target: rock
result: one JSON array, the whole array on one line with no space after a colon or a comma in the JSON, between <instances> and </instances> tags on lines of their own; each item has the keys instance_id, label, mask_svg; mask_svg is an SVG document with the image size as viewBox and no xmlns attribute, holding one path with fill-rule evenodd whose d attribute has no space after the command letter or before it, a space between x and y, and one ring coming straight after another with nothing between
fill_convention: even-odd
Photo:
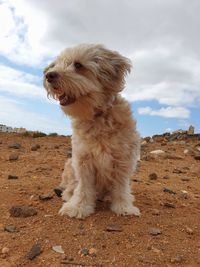
<instances>
[{"instance_id":1,"label":"rock","mask_svg":"<svg viewBox=\"0 0 200 267\"><path fill-rule=\"evenodd\" d=\"M111 232L122 232L123 230L121 226L122 225L114 224L110 224L106 226L106 231Z\"/></svg>"},{"instance_id":2,"label":"rock","mask_svg":"<svg viewBox=\"0 0 200 267\"><path fill-rule=\"evenodd\" d=\"M3 247L1 251L3 255L4 254L8 254L10 250L8 249L10 248L4 247Z\"/></svg>"},{"instance_id":3,"label":"rock","mask_svg":"<svg viewBox=\"0 0 200 267\"><path fill-rule=\"evenodd\" d=\"M153 173L149 174L149 179L152 180L157 180L158 178L157 174L156 173Z\"/></svg>"},{"instance_id":4,"label":"rock","mask_svg":"<svg viewBox=\"0 0 200 267\"><path fill-rule=\"evenodd\" d=\"M89 254L89 250L86 248L84 248L80 250L79 253L80 254L84 256L90 255Z\"/></svg>"},{"instance_id":5,"label":"rock","mask_svg":"<svg viewBox=\"0 0 200 267\"><path fill-rule=\"evenodd\" d=\"M59 197L62 197L62 192L64 191L60 188L55 188L54 190L55 194Z\"/></svg>"},{"instance_id":6,"label":"rock","mask_svg":"<svg viewBox=\"0 0 200 267\"><path fill-rule=\"evenodd\" d=\"M188 192L185 190L181 190L181 192L180 197L184 199L187 199L188 197Z\"/></svg>"},{"instance_id":7,"label":"rock","mask_svg":"<svg viewBox=\"0 0 200 267\"><path fill-rule=\"evenodd\" d=\"M163 154L166 153L162 150L156 150L149 152L152 154L161 155L159 154Z\"/></svg>"},{"instance_id":8,"label":"rock","mask_svg":"<svg viewBox=\"0 0 200 267\"><path fill-rule=\"evenodd\" d=\"M15 153L11 153L9 156L9 160L12 161L18 160L19 156L19 155Z\"/></svg>"},{"instance_id":9,"label":"rock","mask_svg":"<svg viewBox=\"0 0 200 267\"><path fill-rule=\"evenodd\" d=\"M97 249L93 248L90 248L88 252L89 255L94 257L94 255L95 257L97 253Z\"/></svg>"},{"instance_id":10,"label":"rock","mask_svg":"<svg viewBox=\"0 0 200 267\"><path fill-rule=\"evenodd\" d=\"M163 179L169 179L171 178L167 175L163 176Z\"/></svg>"},{"instance_id":11,"label":"rock","mask_svg":"<svg viewBox=\"0 0 200 267\"><path fill-rule=\"evenodd\" d=\"M175 168L174 167L173 173L179 174L184 172L183 171L179 169Z\"/></svg>"},{"instance_id":12,"label":"rock","mask_svg":"<svg viewBox=\"0 0 200 267\"><path fill-rule=\"evenodd\" d=\"M152 215L160 215L160 211L157 209L153 209L152 211Z\"/></svg>"},{"instance_id":13,"label":"rock","mask_svg":"<svg viewBox=\"0 0 200 267\"><path fill-rule=\"evenodd\" d=\"M171 154L168 154L164 155L164 158L167 159L179 160L183 160L184 158L184 157L177 155Z\"/></svg>"},{"instance_id":14,"label":"rock","mask_svg":"<svg viewBox=\"0 0 200 267\"><path fill-rule=\"evenodd\" d=\"M184 178L181 178L182 181L190 181L190 178L182 177Z\"/></svg>"},{"instance_id":15,"label":"rock","mask_svg":"<svg viewBox=\"0 0 200 267\"><path fill-rule=\"evenodd\" d=\"M41 244L34 244L31 249L27 255L27 258L30 260L32 260L41 254L42 252L40 245Z\"/></svg>"},{"instance_id":16,"label":"rock","mask_svg":"<svg viewBox=\"0 0 200 267\"><path fill-rule=\"evenodd\" d=\"M190 125L188 130L187 133L189 135L193 135L194 134L194 130L195 128L191 125Z\"/></svg>"},{"instance_id":17,"label":"rock","mask_svg":"<svg viewBox=\"0 0 200 267\"><path fill-rule=\"evenodd\" d=\"M171 194L175 194L177 193L172 190L168 188L164 187L163 190L163 192L166 192Z\"/></svg>"},{"instance_id":18,"label":"rock","mask_svg":"<svg viewBox=\"0 0 200 267\"><path fill-rule=\"evenodd\" d=\"M171 259L171 263L182 263L183 261L183 257L181 255L177 255L177 256Z\"/></svg>"},{"instance_id":19,"label":"rock","mask_svg":"<svg viewBox=\"0 0 200 267\"><path fill-rule=\"evenodd\" d=\"M195 232L190 228L186 226L186 229L185 229L188 234L191 235Z\"/></svg>"},{"instance_id":20,"label":"rock","mask_svg":"<svg viewBox=\"0 0 200 267\"><path fill-rule=\"evenodd\" d=\"M58 253L64 254L64 250L63 250L61 245L56 245L52 247L53 251L57 252Z\"/></svg>"},{"instance_id":21,"label":"rock","mask_svg":"<svg viewBox=\"0 0 200 267\"><path fill-rule=\"evenodd\" d=\"M195 154L194 157L195 160L200 160L200 154Z\"/></svg>"},{"instance_id":22,"label":"rock","mask_svg":"<svg viewBox=\"0 0 200 267\"><path fill-rule=\"evenodd\" d=\"M39 199L42 201L46 201L52 199L53 197L53 195L51 194L45 194L43 195L39 195Z\"/></svg>"},{"instance_id":23,"label":"rock","mask_svg":"<svg viewBox=\"0 0 200 267\"><path fill-rule=\"evenodd\" d=\"M165 202L163 205L168 208L176 208L176 207L173 203Z\"/></svg>"},{"instance_id":24,"label":"rock","mask_svg":"<svg viewBox=\"0 0 200 267\"><path fill-rule=\"evenodd\" d=\"M40 147L40 145L38 144L36 144L31 147L31 151L37 151Z\"/></svg>"},{"instance_id":25,"label":"rock","mask_svg":"<svg viewBox=\"0 0 200 267\"><path fill-rule=\"evenodd\" d=\"M6 225L4 228L5 231L12 233L17 231L16 228L16 226L14 225Z\"/></svg>"},{"instance_id":26,"label":"rock","mask_svg":"<svg viewBox=\"0 0 200 267\"><path fill-rule=\"evenodd\" d=\"M14 175L8 175L8 179L11 180L18 179L18 176Z\"/></svg>"},{"instance_id":27,"label":"rock","mask_svg":"<svg viewBox=\"0 0 200 267\"><path fill-rule=\"evenodd\" d=\"M7 147L15 149L20 149L21 148L21 144L17 143L12 143L14 144L11 144Z\"/></svg>"},{"instance_id":28,"label":"rock","mask_svg":"<svg viewBox=\"0 0 200 267\"><path fill-rule=\"evenodd\" d=\"M150 228L149 231L150 234L154 236L160 235L162 233L160 229L158 228Z\"/></svg>"},{"instance_id":29,"label":"rock","mask_svg":"<svg viewBox=\"0 0 200 267\"><path fill-rule=\"evenodd\" d=\"M33 216L37 214L37 212L33 207L25 206L14 206L9 210L11 217L24 217L22 218Z\"/></svg>"}]
</instances>

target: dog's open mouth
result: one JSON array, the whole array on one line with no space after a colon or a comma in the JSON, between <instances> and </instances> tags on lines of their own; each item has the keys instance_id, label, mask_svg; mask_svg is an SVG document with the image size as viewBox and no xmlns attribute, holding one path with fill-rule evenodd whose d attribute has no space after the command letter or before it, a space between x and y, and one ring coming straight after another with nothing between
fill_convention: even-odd
<instances>
[{"instance_id":1,"label":"dog's open mouth","mask_svg":"<svg viewBox=\"0 0 200 267\"><path fill-rule=\"evenodd\" d=\"M64 93L63 95L59 96L59 99L60 105L65 106L72 104L76 101L76 98L73 96L68 96Z\"/></svg>"}]
</instances>

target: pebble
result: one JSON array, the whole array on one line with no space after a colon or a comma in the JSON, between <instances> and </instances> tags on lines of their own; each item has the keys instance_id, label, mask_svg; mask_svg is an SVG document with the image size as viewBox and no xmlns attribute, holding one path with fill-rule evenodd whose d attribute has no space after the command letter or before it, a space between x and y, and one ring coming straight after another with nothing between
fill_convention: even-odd
<instances>
[{"instance_id":1,"label":"pebble","mask_svg":"<svg viewBox=\"0 0 200 267\"><path fill-rule=\"evenodd\" d=\"M8 179L11 180L19 179L18 178L18 176L14 175L8 175Z\"/></svg>"},{"instance_id":2,"label":"pebble","mask_svg":"<svg viewBox=\"0 0 200 267\"><path fill-rule=\"evenodd\" d=\"M188 197L188 192L185 190L181 190L180 197L184 199L187 199Z\"/></svg>"},{"instance_id":3,"label":"pebble","mask_svg":"<svg viewBox=\"0 0 200 267\"><path fill-rule=\"evenodd\" d=\"M17 143L13 143L15 144L11 144L7 147L15 149L20 149L21 148L21 144Z\"/></svg>"},{"instance_id":4,"label":"pebble","mask_svg":"<svg viewBox=\"0 0 200 267\"><path fill-rule=\"evenodd\" d=\"M121 226L122 225L114 224L110 224L106 226L106 231L111 232L122 232L123 230Z\"/></svg>"},{"instance_id":5,"label":"pebble","mask_svg":"<svg viewBox=\"0 0 200 267\"><path fill-rule=\"evenodd\" d=\"M3 247L1 251L3 255L4 254L8 254L9 252L9 248L5 247Z\"/></svg>"},{"instance_id":6,"label":"pebble","mask_svg":"<svg viewBox=\"0 0 200 267\"><path fill-rule=\"evenodd\" d=\"M152 180L157 180L158 178L157 174L156 173L153 173L149 174L149 179Z\"/></svg>"},{"instance_id":7,"label":"pebble","mask_svg":"<svg viewBox=\"0 0 200 267\"><path fill-rule=\"evenodd\" d=\"M61 245L56 245L52 247L53 251L58 252L56 253L64 254L64 251Z\"/></svg>"},{"instance_id":8,"label":"pebble","mask_svg":"<svg viewBox=\"0 0 200 267\"><path fill-rule=\"evenodd\" d=\"M164 205L165 207L170 208L176 208L176 207L173 203L165 202Z\"/></svg>"},{"instance_id":9,"label":"pebble","mask_svg":"<svg viewBox=\"0 0 200 267\"><path fill-rule=\"evenodd\" d=\"M31 249L27 255L27 258L30 260L32 260L42 253L42 252L40 244L34 244Z\"/></svg>"},{"instance_id":10,"label":"pebble","mask_svg":"<svg viewBox=\"0 0 200 267\"><path fill-rule=\"evenodd\" d=\"M16 228L16 226L14 225L6 225L4 228L5 231L12 233L17 231Z\"/></svg>"},{"instance_id":11,"label":"pebble","mask_svg":"<svg viewBox=\"0 0 200 267\"><path fill-rule=\"evenodd\" d=\"M159 154L163 154L166 153L162 150L156 150L149 152L152 154L161 155Z\"/></svg>"},{"instance_id":12,"label":"pebble","mask_svg":"<svg viewBox=\"0 0 200 267\"><path fill-rule=\"evenodd\" d=\"M188 178L181 178L182 181L190 181L190 179Z\"/></svg>"},{"instance_id":13,"label":"pebble","mask_svg":"<svg viewBox=\"0 0 200 267\"><path fill-rule=\"evenodd\" d=\"M40 147L40 145L38 144L36 144L31 147L31 151L37 151Z\"/></svg>"},{"instance_id":14,"label":"pebble","mask_svg":"<svg viewBox=\"0 0 200 267\"><path fill-rule=\"evenodd\" d=\"M162 177L164 178L162 179L170 179L170 176L166 175Z\"/></svg>"},{"instance_id":15,"label":"pebble","mask_svg":"<svg viewBox=\"0 0 200 267\"><path fill-rule=\"evenodd\" d=\"M154 236L160 235L162 233L160 229L158 228L150 228L149 231L150 234Z\"/></svg>"},{"instance_id":16,"label":"pebble","mask_svg":"<svg viewBox=\"0 0 200 267\"><path fill-rule=\"evenodd\" d=\"M188 234L191 235L195 232L189 227L185 227L187 228L185 229Z\"/></svg>"},{"instance_id":17,"label":"pebble","mask_svg":"<svg viewBox=\"0 0 200 267\"><path fill-rule=\"evenodd\" d=\"M177 193L172 190L168 188L164 187L163 190L163 192L166 192L171 194L175 194Z\"/></svg>"},{"instance_id":18,"label":"pebble","mask_svg":"<svg viewBox=\"0 0 200 267\"><path fill-rule=\"evenodd\" d=\"M33 216L37 214L37 210L36 212L35 208L27 206L14 206L9 210L11 217L24 217L22 218Z\"/></svg>"},{"instance_id":19,"label":"pebble","mask_svg":"<svg viewBox=\"0 0 200 267\"><path fill-rule=\"evenodd\" d=\"M84 248L80 250L79 253L80 254L84 256L90 255L89 254L89 250L86 248Z\"/></svg>"},{"instance_id":20,"label":"pebble","mask_svg":"<svg viewBox=\"0 0 200 267\"><path fill-rule=\"evenodd\" d=\"M184 172L183 171L179 169L175 168L173 171L173 173L179 174Z\"/></svg>"},{"instance_id":21,"label":"pebble","mask_svg":"<svg viewBox=\"0 0 200 267\"><path fill-rule=\"evenodd\" d=\"M92 256L96 256L97 253L97 249L93 248L90 248L88 252L89 255Z\"/></svg>"},{"instance_id":22,"label":"pebble","mask_svg":"<svg viewBox=\"0 0 200 267\"><path fill-rule=\"evenodd\" d=\"M194 159L196 160L200 160L200 153L199 155L195 154L197 155L194 155Z\"/></svg>"},{"instance_id":23,"label":"pebble","mask_svg":"<svg viewBox=\"0 0 200 267\"><path fill-rule=\"evenodd\" d=\"M171 263L182 263L183 261L183 257L181 255L177 255L177 256L171 259Z\"/></svg>"},{"instance_id":24,"label":"pebble","mask_svg":"<svg viewBox=\"0 0 200 267\"><path fill-rule=\"evenodd\" d=\"M53 195L51 194L45 194L43 195L39 195L39 200L44 201L45 201L49 200L53 198Z\"/></svg>"},{"instance_id":25,"label":"pebble","mask_svg":"<svg viewBox=\"0 0 200 267\"><path fill-rule=\"evenodd\" d=\"M15 153L11 153L9 156L9 160L12 161L18 160L19 156L19 155Z\"/></svg>"},{"instance_id":26,"label":"pebble","mask_svg":"<svg viewBox=\"0 0 200 267\"><path fill-rule=\"evenodd\" d=\"M160 211L157 209L153 209L152 211L152 215L160 215Z\"/></svg>"}]
</instances>

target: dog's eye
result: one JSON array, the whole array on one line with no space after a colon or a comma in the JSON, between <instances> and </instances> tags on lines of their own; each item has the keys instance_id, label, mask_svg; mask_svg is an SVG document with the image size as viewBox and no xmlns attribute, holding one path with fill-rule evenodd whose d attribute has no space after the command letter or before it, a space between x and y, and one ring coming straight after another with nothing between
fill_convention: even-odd
<instances>
[{"instance_id":1,"label":"dog's eye","mask_svg":"<svg viewBox=\"0 0 200 267\"><path fill-rule=\"evenodd\" d=\"M83 66L81 63L77 62L75 62L74 65L74 67L78 70L82 68Z\"/></svg>"}]
</instances>

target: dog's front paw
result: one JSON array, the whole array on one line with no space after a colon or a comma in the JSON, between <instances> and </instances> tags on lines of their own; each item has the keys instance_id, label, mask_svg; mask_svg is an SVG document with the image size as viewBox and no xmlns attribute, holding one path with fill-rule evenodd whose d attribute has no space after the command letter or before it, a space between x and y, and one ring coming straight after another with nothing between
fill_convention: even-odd
<instances>
[{"instance_id":1,"label":"dog's front paw","mask_svg":"<svg viewBox=\"0 0 200 267\"><path fill-rule=\"evenodd\" d=\"M75 217L81 219L86 217L94 213L94 207L88 205L84 206L80 205L74 205L73 203L67 202L66 204L65 202L59 212L60 215L68 215L70 217Z\"/></svg>"},{"instance_id":2,"label":"dog's front paw","mask_svg":"<svg viewBox=\"0 0 200 267\"><path fill-rule=\"evenodd\" d=\"M125 202L126 203L116 202L118 203L113 203L111 206L111 210L117 214L120 215L132 215L139 216L141 215L140 210L131 203L132 204L129 204Z\"/></svg>"}]
</instances>

